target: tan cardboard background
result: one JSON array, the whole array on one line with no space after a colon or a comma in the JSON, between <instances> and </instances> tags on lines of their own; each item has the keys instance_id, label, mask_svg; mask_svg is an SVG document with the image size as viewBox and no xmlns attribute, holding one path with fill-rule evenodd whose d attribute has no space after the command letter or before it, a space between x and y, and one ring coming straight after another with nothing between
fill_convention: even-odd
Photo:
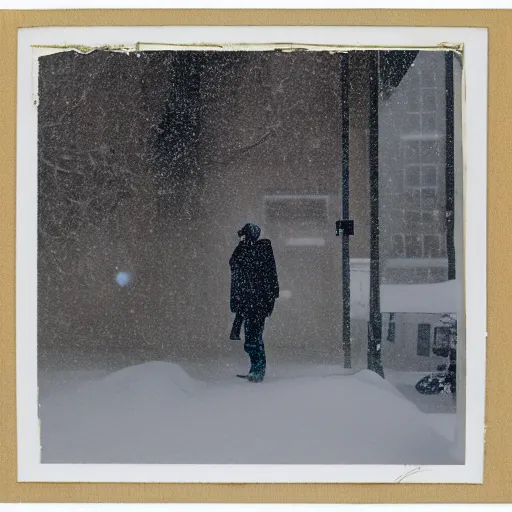
<instances>
[{"instance_id":1,"label":"tan cardboard background","mask_svg":"<svg viewBox=\"0 0 512 512\"><path fill-rule=\"evenodd\" d=\"M512 272L508 217L511 212L512 170L512 144L510 140L512 109L512 10L408 10L104 10L62 11L0 11L0 342L0 502L302 502L306 503L437 502L512 502L512 398L511 394L512 344L508 334L512 332L512 316L509 309L512 299ZM36 26L87 26L92 25L303 25L438 26L488 27L489 33L488 270L488 343L486 408L485 483L481 485L354 484L133 484L17 483L16 453L15 346L15 184L17 28Z\"/></svg>"}]
</instances>

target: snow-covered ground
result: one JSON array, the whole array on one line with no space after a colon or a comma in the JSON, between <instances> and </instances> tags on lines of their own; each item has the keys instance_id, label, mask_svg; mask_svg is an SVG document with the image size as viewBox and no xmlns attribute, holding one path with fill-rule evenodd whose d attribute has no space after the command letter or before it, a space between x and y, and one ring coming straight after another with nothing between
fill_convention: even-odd
<instances>
[{"instance_id":1,"label":"snow-covered ground","mask_svg":"<svg viewBox=\"0 0 512 512\"><path fill-rule=\"evenodd\" d=\"M450 413L425 414L390 383L369 371L348 374L336 366L284 366L269 370L268 377L263 384L252 384L233 376L238 369L227 366L215 372L208 371L208 379L198 380L205 368L184 368L168 362L150 362L117 370L40 372L39 380L41 405L42 461L46 463L186 463L221 464L225 463L340 464L460 464L450 454L453 431Z\"/></svg>"},{"instance_id":2,"label":"snow-covered ground","mask_svg":"<svg viewBox=\"0 0 512 512\"><path fill-rule=\"evenodd\" d=\"M400 371L385 370L386 380L390 383L407 399L416 405L419 410L423 412L434 430L445 437L452 442L455 440L456 416L456 403L452 394L426 395L420 394L415 388L416 383L428 373L426 372Z\"/></svg>"}]
</instances>

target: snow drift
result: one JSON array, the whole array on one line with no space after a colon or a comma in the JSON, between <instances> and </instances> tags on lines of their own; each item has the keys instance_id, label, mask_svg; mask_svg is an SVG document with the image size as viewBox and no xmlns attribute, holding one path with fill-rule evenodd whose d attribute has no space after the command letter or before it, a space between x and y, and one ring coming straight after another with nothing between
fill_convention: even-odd
<instances>
[{"instance_id":1,"label":"snow drift","mask_svg":"<svg viewBox=\"0 0 512 512\"><path fill-rule=\"evenodd\" d=\"M450 442L431 428L427 417L408 401L390 384L372 372L363 371L353 375L335 375L276 380L254 385L235 378L228 384L207 384L193 379L177 364L153 362L127 368L75 389L54 394L40 401L42 463L94 463L269 464L454 464L449 454Z\"/></svg>"}]
</instances>

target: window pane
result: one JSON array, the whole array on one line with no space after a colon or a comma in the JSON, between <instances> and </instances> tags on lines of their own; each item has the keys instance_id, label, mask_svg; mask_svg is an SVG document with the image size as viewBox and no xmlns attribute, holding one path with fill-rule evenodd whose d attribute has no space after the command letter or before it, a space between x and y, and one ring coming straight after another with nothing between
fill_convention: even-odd
<instances>
[{"instance_id":1,"label":"window pane","mask_svg":"<svg viewBox=\"0 0 512 512\"><path fill-rule=\"evenodd\" d=\"M413 88L415 89L411 89L408 98L407 108L409 112L419 112L420 110L420 89L418 88Z\"/></svg>"},{"instance_id":2,"label":"window pane","mask_svg":"<svg viewBox=\"0 0 512 512\"><path fill-rule=\"evenodd\" d=\"M435 112L437 109L437 96L436 98L437 93L436 89L423 89L422 94L422 112Z\"/></svg>"},{"instance_id":3,"label":"window pane","mask_svg":"<svg viewBox=\"0 0 512 512\"><path fill-rule=\"evenodd\" d=\"M402 234L397 234L399 235L394 235L392 239L392 257L400 257L404 256L404 239Z\"/></svg>"},{"instance_id":4,"label":"window pane","mask_svg":"<svg viewBox=\"0 0 512 512\"><path fill-rule=\"evenodd\" d=\"M438 76L441 69L443 69L443 61L440 61L435 55L431 55L423 61L421 68L421 85L425 87L435 87L438 82Z\"/></svg>"},{"instance_id":5,"label":"window pane","mask_svg":"<svg viewBox=\"0 0 512 512\"><path fill-rule=\"evenodd\" d=\"M405 212L405 227L406 231L411 232L418 232L421 228L421 221L422 223L421 213L417 211L411 211L409 212Z\"/></svg>"},{"instance_id":6,"label":"window pane","mask_svg":"<svg viewBox=\"0 0 512 512\"><path fill-rule=\"evenodd\" d=\"M416 187L420 186L420 167L416 165L414 166L409 166L406 171L405 181L405 185L408 187Z\"/></svg>"},{"instance_id":7,"label":"window pane","mask_svg":"<svg viewBox=\"0 0 512 512\"><path fill-rule=\"evenodd\" d=\"M418 113L408 113L407 116L405 126L405 133L420 133L421 131L421 125L420 114Z\"/></svg>"},{"instance_id":8,"label":"window pane","mask_svg":"<svg viewBox=\"0 0 512 512\"><path fill-rule=\"evenodd\" d=\"M419 141L408 141L404 143L404 159L408 162L419 162Z\"/></svg>"},{"instance_id":9,"label":"window pane","mask_svg":"<svg viewBox=\"0 0 512 512\"><path fill-rule=\"evenodd\" d=\"M418 324L417 352L417 356L430 356L430 340L431 324Z\"/></svg>"},{"instance_id":10,"label":"window pane","mask_svg":"<svg viewBox=\"0 0 512 512\"><path fill-rule=\"evenodd\" d=\"M420 156L422 163L428 163L435 162L438 155L437 156L438 144L434 141L421 141L420 146Z\"/></svg>"},{"instance_id":11,"label":"window pane","mask_svg":"<svg viewBox=\"0 0 512 512\"><path fill-rule=\"evenodd\" d=\"M422 212L421 216L422 218L423 227L426 229L430 230L435 228L436 226L437 220L436 215L432 212Z\"/></svg>"},{"instance_id":12,"label":"window pane","mask_svg":"<svg viewBox=\"0 0 512 512\"><path fill-rule=\"evenodd\" d=\"M422 257L422 242L421 237L415 235L405 237L406 253L406 257L411 258L417 258Z\"/></svg>"},{"instance_id":13,"label":"window pane","mask_svg":"<svg viewBox=\"0 0 512 512\"><path fill-rule=\"evenodd\" d=\"M437 326L434 330L434 342L432 348L432 352L436 355L442 357L448 357L449 353L451 336L451 329L448 327Z\"/></svg>"},{"instance_id":14,"label":"window pane","mask_svg":"<svg viewBox=\"0 0 512 512\"><path fill-rule=\"evenodd\" d=\"M421 208L420 191L413 189L409 189L405 191L405 205L408 210L414 210L419 211Z\"/></svg>"},{"instance_id":15,"label":"window pane","mask_svg":"<svg viewBox=\"0 0 512 512\"><path fill-rule=\"evenodd\" d=\"M421 173L421 186L435 187L437 182L437 167L428 165L429 166L423 166Z\"/></svg>"},{"instance_id":16,"label":"window pane","mask_svg":"<svg viewBox=\"0 0 512 512\"><path fill-rule=\"evenodd\" d=\"M436 117L434 113L423 113L421 114L422 120L422 133L427 134L434 133L436 130Z\"/></svg>"},{"instance_id":17,"label":"window pane","mask_svg":"<svg viewBox=\"0 0 512 512\"><path fill-rule=\"evenodd\" d=\"M435 235L424 235L424 257L429 257L436 258L440 257L440 237Z\"/></svg>"},{"instance_id":18,"label":"window pane","mask_svg":"<svg viewBox=\"0 0 512 512\"><path fill-rule=\"evenodd\" d=\"M421 209L424 211L431 211L435 209L436 197L436 193L435 189L421 189Z\"/></svg>"}]
</instances>

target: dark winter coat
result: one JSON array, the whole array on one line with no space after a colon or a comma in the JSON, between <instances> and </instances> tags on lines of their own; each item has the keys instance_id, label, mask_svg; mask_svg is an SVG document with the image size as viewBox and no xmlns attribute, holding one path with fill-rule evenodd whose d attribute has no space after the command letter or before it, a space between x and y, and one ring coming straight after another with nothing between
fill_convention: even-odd
<instances>
[{"instance_id":1,"label":"dark winter coat","mask_svg":"<svg viewBox=\"0 0 512 512\"><path fill-rule=\"evenodd\" d=\"M230 305L232 313L240 313L243 317L252 316L270 316L274 310L275 299L279 297L279 287L275 261L271 243L268 239L241 241L235 249L229 262L231 270L231 292Z\"/></svg>"}]
</instances>

